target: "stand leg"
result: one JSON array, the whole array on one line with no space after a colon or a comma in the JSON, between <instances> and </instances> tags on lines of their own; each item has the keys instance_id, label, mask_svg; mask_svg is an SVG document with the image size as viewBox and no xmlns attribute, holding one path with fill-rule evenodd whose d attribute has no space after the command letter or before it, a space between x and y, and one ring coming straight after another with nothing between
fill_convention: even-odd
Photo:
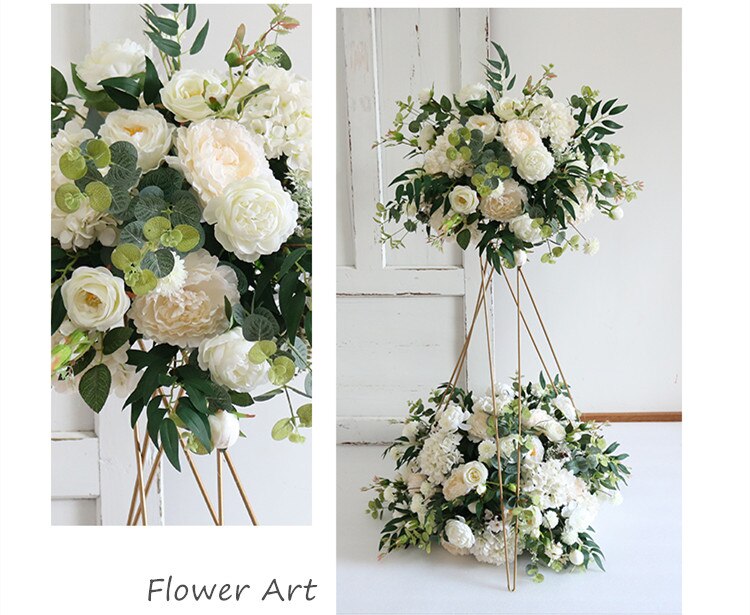
<instances>
[{"instance_id":1,"label":"stand leg","mask_svg":"<svg viewBox=\"0 0 750 615\"><path fill-rule=\"evenodd\" d=\"M181 437L180 442L191 470L201 493L213 520L216 525L220 525L219 521L204 485L196 468L189 450Z\"/></svg>"},{"instance_id":2,"label":"stand leg","mask_svg":"<svg viewBox=\"0 0 750 615\"><path fill-rule=\"evenodd\" d=\"M218 525L224 525L223 506L223 489L222 466L222 461L221 452L218 448L216 451L217 473L217 485L218 507Z\"/></svg>"},{"instance_id":3,"label":"stand leg","mask_svg":"<svg viewBox=\"0 0 750 615\"><path fill-rule=\"evenodd\" d=\"M135 451L137 470L137 482L141 507L141 517L144 526L148 525L146 507L146 499L143 478L143 463L137 425L135 425L133 429L133 434L135 446Z\"/></svg>"},{"instance_id":4,"label":"stand leg","mask_svg":"<svg viewBox=\"0 0 750 615\"><path fill-rule=\"evenodd\" d=\"M148 496L150 489L155 478L164 451L162 446L160 446L156 457L153 463L147 480L145 486L145 495ZM135 513L135 519L138 519L142 509L140 505L139 505Z\"/></svg>"},{"instance_id":5,"label":"stand leg","mask_svg":"<svg viewBox=\"0 0 750 615\"><path fill-rule=\"evenodd\" d=\"M258 522L248 498L245 492L230 456L226 448L223 453L225 459L244 504L253 525L257 526Z\"/></svg>"}]
</instances>

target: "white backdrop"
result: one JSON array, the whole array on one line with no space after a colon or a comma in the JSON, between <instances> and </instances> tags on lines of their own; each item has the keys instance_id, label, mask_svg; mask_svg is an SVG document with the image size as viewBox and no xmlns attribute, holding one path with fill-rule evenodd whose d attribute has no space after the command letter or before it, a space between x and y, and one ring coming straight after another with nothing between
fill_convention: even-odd
<instances>
[{"instance_id":1,"label":"white backdrop","mask_svg":"<svg viewBox=\"0 0 750 615\"><path fill-rule=\"evenodd\" d=\"M463 288L438 290L426 283L417 288L394 284L383 294L378 267L362 268L359 257L374 249L388 273L407 266L417 276L462 269L465 263L454 248L440 253L426 246L422 235L408 236L408 248L396 253L378 248L372 215L375 201L399 169L408 168L397 148L381 153L368 150L377 134L372 130L363 135L362 110L372 103L378 131L386 131L395 110L394 101L435 82L437 91L457 88L462 81L481 79L482 48L472 55L466 51L466 40L483 38L485 25L491 38L504 46L521 84L529 74L539 75L540 65L552 62L559 77L550 84L557 96L568 97L586 84L630 104L617 138L627 156L618 168L646 183L646 189L618 223L603 217L582 228L584 234L599 237L602 246L599 255L567 254L553 267L533 261L524 269L581 410L593 412L676 411L681 409L680 269L681 255L681 104L680 11L672 9L507 9L473 10L486 15L485 21L474 15L470 32L460 26L470 9L376 9L370 12L371 48L367 47L366 26L353 27L347 20L364 19L363 9L345 10L339 25L339 108L358 114L356 123L342 109L338 115L339 184L337 241L339 274L338 333L339 362L338 407L341 441L382 437L384 420L405 413L405 401L427 393L427 388L447 378L458 351L464 321ZM509 377L515 370L515 312L502 280L496 278L494 312L497 377ZM535 378L540 369L529 343L523 342L524 375ZM374 64L369 79L361 77L366 61ZM488 379L474 378L471 386L486 386Z\"/></svg>"},{"instance_id":2,"label":"white backdrop","mask_svg":"<svg viewBox=\"0 0 750 615\"><path fill-rule=\"evenodd\" d=\"M133 472L131 435L127 425L127 412L121 411L122 401L112 397L103 410L101 420L97 422L93 414L77 396L52 393L53 468L52 524L97 524L102 518L101 491L116 481L104 476L116 470L117 488L112 497L122 501L125 488L132 489ZM261 524L309 524L311 520L311 436L304 445L271 441L270 432L273 423L288 412L285 402L278 398L252 409L257 415L256 419L243 420L243 431L249 437L240 440L232 450L233 459ZM69 75L69 63L81 61L90 48L108 39L131 38L147 47L148 39L142 34L141 9L137 4L125 5L52 5L52 64ZM224 55L240 22L246 24L248 40L266 27L271 11L264 5L199 5L195 32L208 17L211 23L205 46L199 55L182 59L185 68L222 70ZM187 466L179 475L166 461L161 484L164 520L169 525L210 523L210 518ZM280 42L292 58L294 71L311 78L311 5L292 5L288 12L303 24ZM224 471L225 523L247 524L247 515L229 474ZM210 494L215 495L215 461L213 457L195 458ZM153 497L149 503L149 517L158 522L159 498ZM86 455L81 457L70 444L83 442ZM97 446L101 447L102 461L98 459ZM127 511L125 507L120 523L124 523Z\"/></svg>"}]
</instances>

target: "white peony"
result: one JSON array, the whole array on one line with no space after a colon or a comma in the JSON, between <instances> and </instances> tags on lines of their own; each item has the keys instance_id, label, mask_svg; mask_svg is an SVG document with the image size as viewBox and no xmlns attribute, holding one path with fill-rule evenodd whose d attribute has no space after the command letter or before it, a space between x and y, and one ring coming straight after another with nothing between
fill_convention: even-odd
<instances>
[{"instance_id":1,"label":"white peony","mask_svg":"<svg viewBox=\"0 0 750 615\"><path fill-rule=\"evenodd\" d=\"M510 221L509 226L510 230L519 238L526 242L534 244L540 242L542 239L541 231L539 227L533 223L533 219L527 214L523 214Z\"/></svg>"},{"instance_id":2,"label":"white peony","mask_svg":"<svg viewBox=\"0 0 750 615\"><path fill-rule=\"evenodd\" d=\"M475 101L484 99L487 94L487 86L483 83L480 82L463 86L456 95L456 99L460 105L465 105L470 101Z\"/></svg>"},{"instance_id":3,"label":"white peony","mask_svg":"<svg viewBox=\"0 0 750 615\"><path fill-rule=\"evenodd\" d=\"M264 149L266 157L270 159L286 156L289 168L302 171L309 174L312 166L312 93L311 82L290 71L275 66L266 66L256 63L251 72L240 84L232 98L238 101L244 96L262 86L268 86L267 90L251 97L247 102L239 119L251 132L257 135Z\"/></svg>"},{"instance_id":4,"label":"white peony","mask_svg":"<svg viewBox=\"0 0 750 615\"><path fill-rule=\"evenodd\" d=\"M468 430L468 439L474 442L480 442L488 437L489 433L489 426L488 421L490 417L490 414L477 409L476 408L466 422Z\"/></svg>"},{"instance_id":5,"label":"white peony","mask_svg":"<svg viewBox=\"0 0 750 615\"><path fill-rule=\"evenodd\" d=\"M229 184L221 195L215 197L209 201L204 211L206 221L215 225L216 238L222 246L246 262L253 262L263 255L271 254L279 250L283 242L294 232L297 223L298 207L291 197L283 188L280 182L270 175L258 177L248 177Z\"/></svg>"},{"instance_id":6,"label":"white peony","mask_svg":"<svg viewBox=\"0 0 750 615\"><path fill-rule=\"evenodd\" d=\"M482 198L480 204L480 211L488 218L502 222L508 222L514 218L520 216L523 212L523 207L528 201L528 196L526 188L513 179L507 179L500 183L498 187L489 194Z\"/></svg>"},{"instance_id":7,"label":"white peony","mask_svg":"<svg viewBox=\"0 0 750 615\"><path fill-rule=\"evenodd\" d=\"M99 84L102 80L114 77L129 77L145 71L145 51L141 45L128 39L114 41L104 41L87 55L82 62L77 65L76 72L84 82L89 91L100 91L104 88Z\"/></svg>"},{"instance_id":8,"label":"white peony","mask_svg":"<svg viewBox=\"0 0 750 615\"><path fill-rule=\"evenodd\" d=\"M508 97L501 97L495 104L493 108L494 113L500 119L506 122L517 118L516 111L521 109L522 105L519 100Z\"/></svg>"},{"instance_id":9,"label":"white peony","mask_svg":"<svg viewBox=\"0 0 750 615\"><path fill-rule=\"evenodd\" d=\"M216 337L205 339L201 342L198 348L198 363L201 368L210 372L213 381L235 391L251 393L259 386L267 382L268 362L257 364L249 361L249 353L255 343L244 339L241 327L236 327Z\"/></svg>"},{"instance_id":10,"label":"white peony","mask_svg":"<svg viewBox=\"0 0 750 615\"><path fill-rule=\"evenodd\" d=\"M524 452L524 461L535 463L543 462L545 450L542 443L538 436L530 435L525 437L525 443L529 450Z\"/></svg>"},{"instance_id":11,"label":"white peony","mask_svg":"<svg viewBox=\"0 0 750 615\"><path fill-rule=\"evenodd\" d=\"M466 123L466 127L470 130L478 130L481 132L484 143L489 143L496 138L500 125L492 115L488 114L471 116Z\"/></svg>"},{"instance_id":12,"label":"white peony","mask_svg":"<svg viewBox=\"0 0 750 615\"><path fill-rule=\"evenodd\" d=\"M523 179L532 184L542 180L549 176L554 168L554 159L548 150L542 145L535 145L527 148L518 156L513 160L516 166L519 174Z\"/></svg>"},{"instance_id":13,"label":"white peony","mask_svg":"<svg viewBox=\"0 0 750 615\"><path fill-rule=\"evenodd\" d=\"M500 137L503 144L514 159L531 147L539 147L543 145L537 128L530 121L518 119L514 119L502 124L500 128Z\"/></svg>"},{"instance_id":14,"label":"white peony","mask_svg":"<svg viewBox=\"0 0 750 615\"><path fill-rule=\"evenodd\" d=\"M211 430L211 439L215 449L226 449L234 445L238 440L240 436L240 427L238 417L232 413L222 410L218 410L215 414L209 415L208 419Z\"/></svg>"},{"instance_id":15,"label":"white peony","mask_svg":"<svg viewBox=\"0 0 750 615\"><path fill-rule=\"evenodd\" d=\"M204 206L212 199L221 195L228 186L237 180L271 176L271 171L262 149L256 142L255 138L246 128L234 121L225 119L208 119L178 129L175 141L178 156L167 160L181 169L189 182L199 195Z\"/></svg>"},{"instance_id":16,"label":"white peony","mask_svg":"<svg viewBox=\"0 0 750 615\"><path fill-rule=\"evenodd\" d=\"M479 204L479 199L477 193L471 188L467 186L455 186L449 194L449 200L452 210L463 215L468 215L476 211Z\"/></svg>"},{"instance_id":17,"label":"white peony","mask_svg":"<svg viewBox=\"0 0 750 615\"><path fill-rule=\"evenodd\" d=\"M573 204L575 215L575 220L576 224L588 221L597 210L596 201L596 197L592 194L590 195L586 186L583 182L579 182L573 187L573 192L578 202Z\"/></svg>"},{"instance_id":18,"label":"white peony","mask_svg":"<svg viewBox=\"0 0 750 615\"><path fill-rule=\"evenodd\" d=\"M159 343L166 343L182 347L197 348L204 339L216 336L226 328L227 321L224 309L225 296L233 306L239 301L236 273L229 267L219 264L218 258L201 249L186 256L184 263L187 274L184 286L177 292L167 295L154 292L135 297L129 313L139 332L145 337Z\"/></svg>"},{"instance_id":19,"label":"white peony","mask_svg":"<svg viewBox=\"0 0 750 615\"><path fill-rule=\"evenodd\" d=\"M446 539L441 538L440 543L442 547L452 555L458 556L462 556L470 554L470 549L466 548L460 548L453 545L445 540Z\"/></svg>"},{"instance_id":20,"label":"white peony","mask_svg":"<svg viewBox=\"0 0 750 615\"><path fill-rule=\"evenodd\" d=\"M116 277L105 267L94 268L84 266L74 269L72 276L61 286L61 295L69 318L77 326L87 330L107 331L115 326L121 325L124 316L130 306L130 300L125 291L124 280Z\"/></svg>"},{"instance_id":21,"label":"white peony","mask_svg":"<svg viewBox=\"0 0 750 615\"><path fill-rule=\"evenodd\" d=\"M138 153L138 164L144 173L157 168L168 153L171 147L174 126L168 124L162 115L154 109L130 110L120 109L108 114L104 123L100 128L99 135L102 140L109 144L120 141L130 142L136 149Z\"/></svg>"},{"instance_id":22,"label":"white peony","mask_svg":"<svg viewBox=\"0 0 750 615\"><path fill-rule=\"evenodd\" d=\"M222 103L226 93L220 77L212 71L198 71L190 69L176 71L161 91L161 98L165 107L174 113L176 120L181 123L190 121L195 122L207 118L215 113L208 104L211 97Z\"/></svg>"},{"instance_id":23,"label":"white peony","mask_svg":"<svg viewBox=\"0 0 750 615\"><path fill-rule=\"evenodd\" d=\"M427 152L434 143L435 143L436 133L435 129L432 124L426 123L421 128L417 138L417 142L419 149L423 152Z\"/></svg>"},{"instance_id":24,"label":"white peony","mask_svg":"<svg viewBox=\"0 0 750 615\"><path fill-rule=\"evenodd\" d=\"M475 538L471 529L465 522L464 517L457 517L446 522L445 529L446 536L449 543L454 546L461 549L467 549L472 547L475 542Z\"/></svg>"}]
</instances>

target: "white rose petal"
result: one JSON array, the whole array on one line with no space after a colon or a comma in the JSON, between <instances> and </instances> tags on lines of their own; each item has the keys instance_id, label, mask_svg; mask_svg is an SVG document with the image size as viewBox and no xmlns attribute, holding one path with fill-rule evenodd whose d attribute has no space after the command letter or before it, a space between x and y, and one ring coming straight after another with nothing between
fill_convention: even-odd
<instances>
[{"instance_id":1,"label":"white rose petal","mask_svg":"<svg viewBox=\"0 0 750 615\"><path fill-rule=\"evenodd\" d=\"M598 239L593 237L585 241L583 249L583 252L588 255L595 255L599 250L600 245Z\"/></svg>"},{"instance_id":2,"label":"white rose petal","mask_svg":"<svg viewBox=\"0 0 750 615\"><path fill-rule=\"evenodd\" d=\"M464 85L456 95L456 99L461 105L465 105L470 101L483 100L487 94L487 86L483 83L476 83L474 84Z\"/></svg>"},{"instance_id":3,"label":"white rose petal","mask_svg":"<svg viewBox=\"0 0 750 615\"><path fill-rule=\"evenodd\" d=\"M495 139L497 135L500 126L493 116L488 114L471 116L466 123L466 127L470 130L479 130L482 134L484 143L489 143Z\"/></svg>"},{"instance_id":4,"label":"white rose petal","mask_svg":"<svg viewBox=\"0 0 750 615\"><path fill-rule=\"evenodd\" d=\"M152 109L134 110L119 109L108 114L104 123L100 128L99 135L102 140L109 144L120 141L130 142L136 149L138 153L138 165L144 173L156 169L168 153L171 147L174 127L170 125L158 111Z\"/></svg>"},{"instance_id":5,"label":"white rose petal","mask_svg":"<svg viewBox=\"0 0 750 615\"><path fill-rule=\"evenodd\" d=\"M203 340L198 347L198 363L201 368L210 372L213 381L235 391L251 393L259 386L267 383L268 363L255 364L249 360L249 353L255 343L244 339L241 327L237 327L216 337Z\"/></svg>"},{"instance_id":6,"label":"white rose petal","mask_svg":"<svg viewBox=\"0 0 750 615\"><path fill-rule=\"evenodd\" d=\"M69 318L76 325L84 329L92 329L103 332L122 324L122 320L130 305L130 300L126 294L123 280L112 275L110 271L104 267L94 268L83 266L74 269L72 276L61 286L62 298Z\"/></svg>"}]
</instances>

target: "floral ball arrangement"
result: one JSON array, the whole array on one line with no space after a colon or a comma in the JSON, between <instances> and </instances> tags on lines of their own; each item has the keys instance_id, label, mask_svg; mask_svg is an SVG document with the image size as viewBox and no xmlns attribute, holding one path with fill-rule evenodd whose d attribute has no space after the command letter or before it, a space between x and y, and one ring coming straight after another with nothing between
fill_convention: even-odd
<instances>
[{"instance_id":1,"label":"floral ball arrangement","mask_svg":"<svg viewBox=\"0 0 750 615\"><path fill-rule=\"evenodd\" d=\"M602 567L603 554L592 537L592 525L602 503L620 501L620 489L630 472L623 462L627 455L617 452L618 444L605 442L599 423L581 420L568 394L556 376L554 383L546 383L541 375L539 383L528 383L522 390L520 460L518 434L518 383L496 385L494 405L491 388L483 398L445 384L433 392L427 405L420 400L411 404L402 435L386 450L397 463L394 478L376 478L368 488L376 492L366 512L376 519L388 519L381 532L380 553L412 547L430 551L433 544L438 542L453 555L471 555L481 562L500 566L513 559L514 548L530 557L527 572L536 582L544 579L538 568L544 566L556 571L587 568L594 563ZM500 481L497 458L499 447L501 464ZM504 505L501 509L501 482Z\"/></svg>"},{"instance_id":2,"label":"floral ball arrangement","mask_svg":"<svg viewBox=\"0 0 750 615\"><path fill-rule=\"evenodd\" d=\"M419 160L418 165L403 172L390 183L395 186L395 199L377 205L376 221L380 224L382 242L400 248L406 235L424 227L435 246L454 239L463 250L473 243L486 254L495 268L522 266L536 247L544 249L540 261L553 264L568 248L594 254L600 247L597 239L584 236L579 227L599 212L617 221L624 215L623 204L635 198L642 182L630 182L613 168L624 157L619 147L607 139L623 126L613 119L628 108L614 99L604 101L587 85L565 102L555 100L548 83L554 78L553 65L545 66L539 80L529 78L518 97L511 94L515 82L506 53L493 42L498 58L487 60L487 82L465 86L453 96L437 96L433 89L424 89L417 97L399 101L394 126L379 143L386 146L405 145L411 148L405 157Z\"/></svg>"},{"instance_id":3,"label":"floral ball arrangement","mask_svg":"<svg viewBox=\"0 0 750 615\"><path fill-rule=\"evenodd\" d=\"M169 460L179 469L180 438L196 454L230 446L242 435L238 418L250 416L243 409L278 395L286 397L290 412L273 427L272 438L301 443L312 423L311 388L312 313L311 84L291 72L291 59L276 41L300 24L286 13L286 5L270 5L270 23L253 43L245 43L245 25L240 26L225 56L222 71L198 71L182 67L183 60L201 51L209 31L208 21L198 29L195 5L143 6L151 54L133 40L106 41L71 69L73 91L60 71L52 68L51 218L52 240L52 375L56 389L73 389L98 413L112 391L125 398L133 426L145 410L148 433L156 446L162 445Z\"/></svg>"}]
</instances>

